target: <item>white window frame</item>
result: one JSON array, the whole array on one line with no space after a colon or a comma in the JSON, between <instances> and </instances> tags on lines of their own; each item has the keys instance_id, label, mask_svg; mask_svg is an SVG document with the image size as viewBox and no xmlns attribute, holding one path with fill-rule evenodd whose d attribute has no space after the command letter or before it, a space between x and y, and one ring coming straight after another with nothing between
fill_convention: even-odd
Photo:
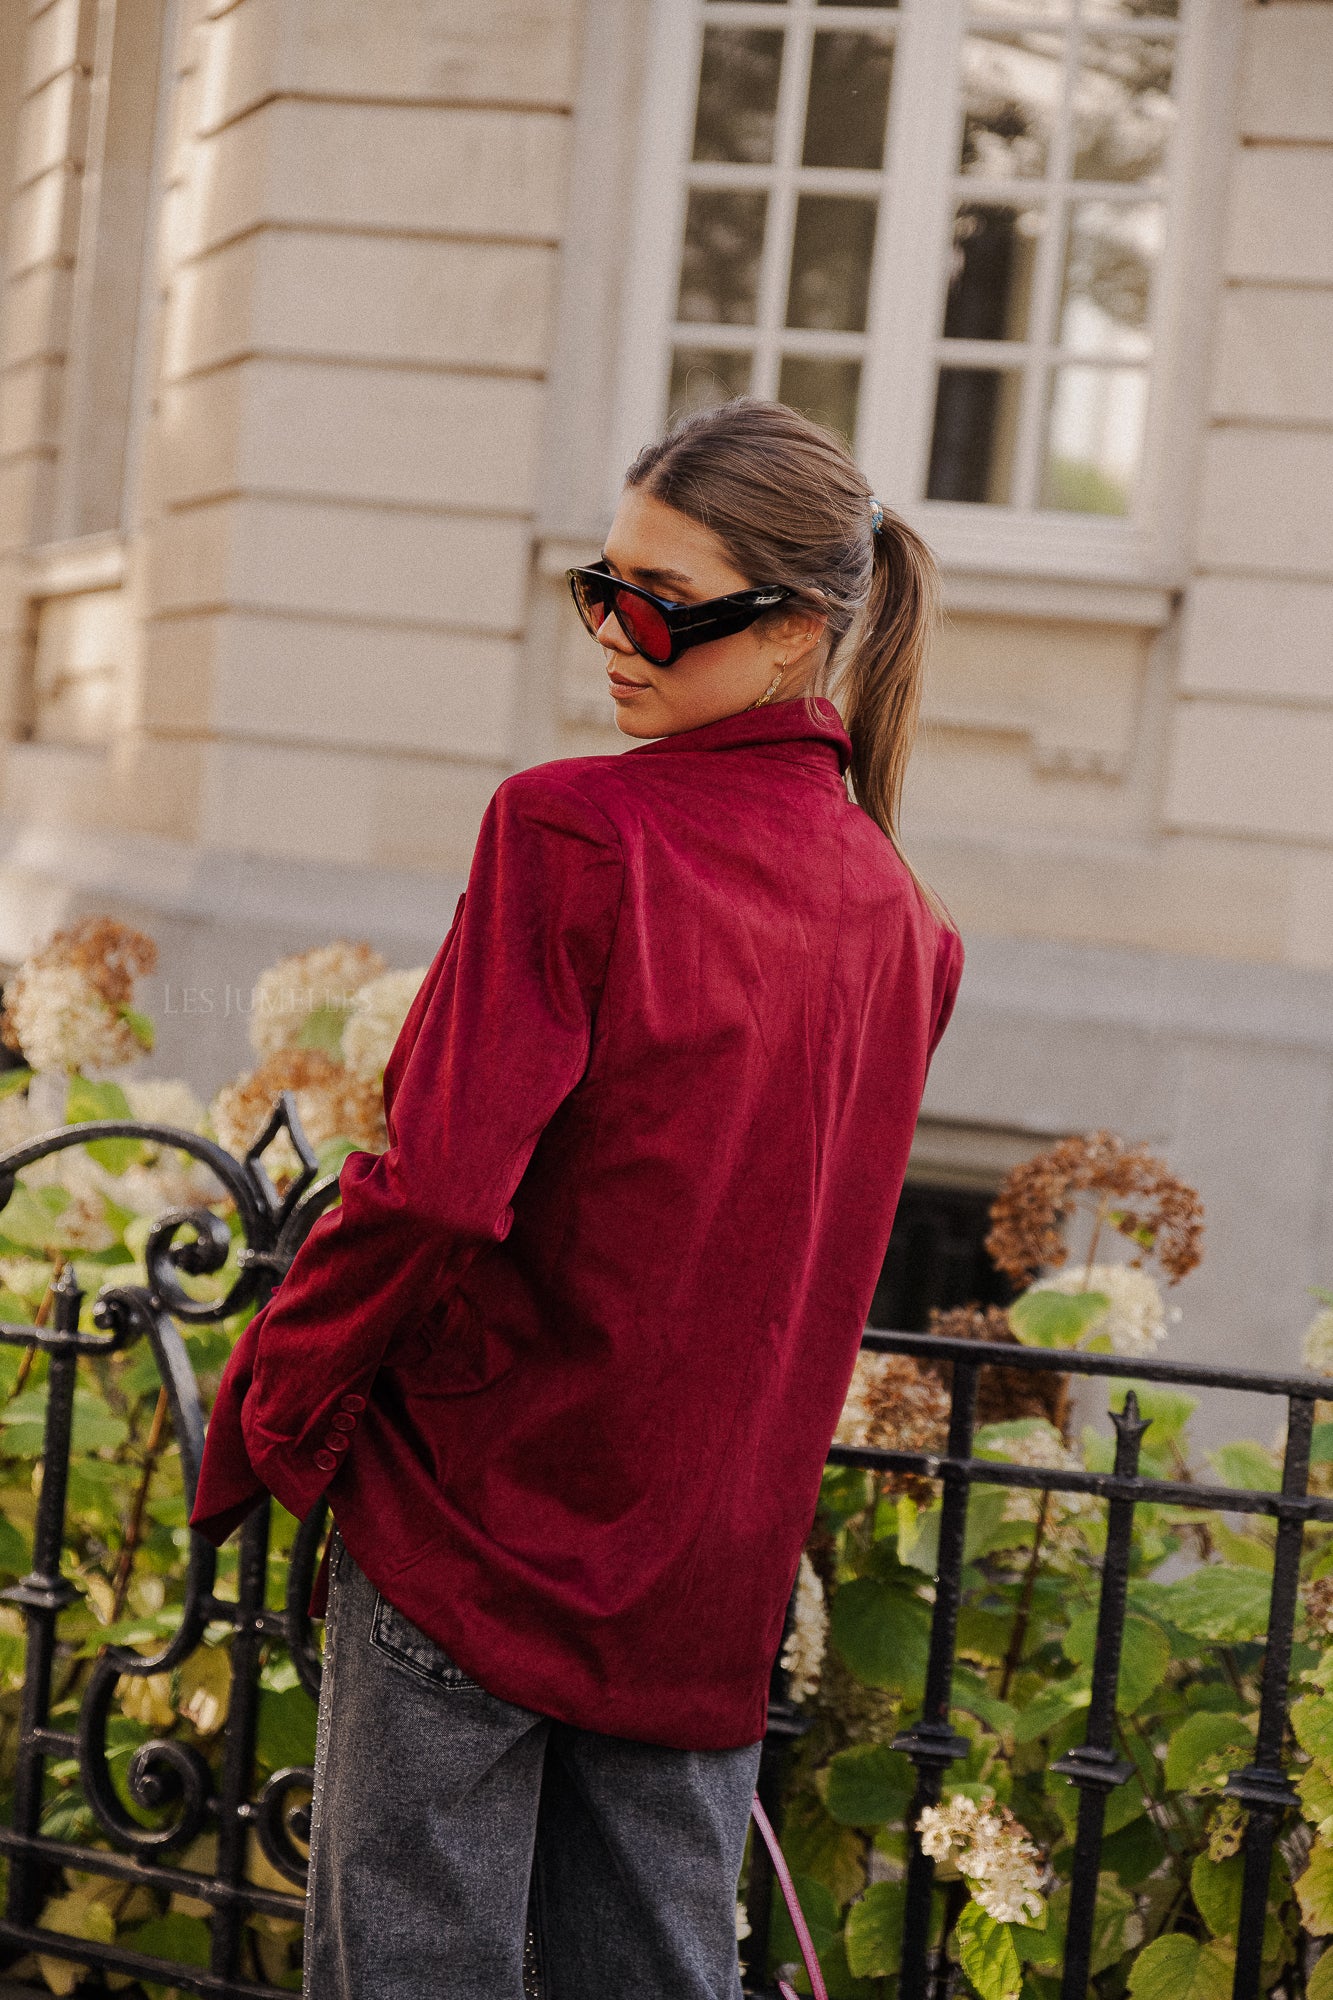
<instances>
[{"instance_id":1,"label":"white window frame","mask_svg":"<svg viewBox=\"0 0 1333 2000\"><path fill-rule=\"evenodd\" d=\"M1241 0L1183 0L1175 89L1179 112L1172 145L1164 248L1154 291L1147 433L1133 514L1117 517L926 500L924 494L934 416L937 353L950 254L961 114L960 53L968 0L899 0L883 209L877 233L858 424L858 455L877 492L915 521L950 570L1179 588L1188 573L1197 449L1206 411L1206 360L1220 253L1221 202L1232 145ZM701 0L653 0L616 396L606 476L606 502L613 505L626 464L664 425L704 16ZM710 23L759 27L783 24L785 7L747 1L708 11ZM820 5L819 27L867 27L867 9ZM1035 12L1003 19L1005 29L1048 25ZM939 115L947 79L949 116Z\"/></svg>"}]
</instances>

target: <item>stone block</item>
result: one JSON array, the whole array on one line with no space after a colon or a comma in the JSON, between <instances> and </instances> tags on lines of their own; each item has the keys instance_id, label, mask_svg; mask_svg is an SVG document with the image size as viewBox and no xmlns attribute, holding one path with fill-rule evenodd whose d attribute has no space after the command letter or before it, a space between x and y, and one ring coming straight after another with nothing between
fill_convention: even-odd
<instances>
[{"instance_id":1,"label":"stone block","mask_svg":"<svg viewBox=\"0 0 1333 2000\"><path fill-rule=\"evenodd\" d=\"M208 378L205 393L194 401L204 383L185 385L191 401L178 426L183 468L192 464L194 478L209 477L198 469L204 454L213 460L213 475L251 490L517 514L530 513L535 503L536 474L543 410L543 385L530 379L342 366L324 363L257 360ZM209 451L204 438L216 427L236 447Z\"/></svg>"},{"instance_id":2,"label":"stone block","mask_svg":"<svg viewBox=\"0 0 1333 2000\"><path fill-rule=\"evenodd\" d=\"M313 226L554 242L562 231L569 121L555 112L303 101L273 100L200 142L193 170L195 209L183 247L189 255L266 221Z\"/></svg>"},{"instance_id":3,"label":"stone block","mask_svg":"<svg viewBox=\"0 0 1333 2000\"><path fill-rule=\"evenodd\" d=\"M267 351L364 360L540 371L548 358L556 266L555 253L543 248L285 232L265 238L259 248L259 287L249 345Z\"/></svg>"},{"instance_id":4,"label":"stone block","mask_svg":"<svg viewBox=\"0 0 1333 2000\"><path fill-rule=\"evenodd\" d=\"M1333 148L1293 145L1277 147L1254 146L1243 148L1235 157L1225 257L1225 273L1232 278L1333 285Z\"/></svg>"},{"instance_id":5,"label":"stone block","mask_svg":"<svg viewBox=\"0 0 1333 2000\"><path fill-rule=\"evenodd\" d=\"M81 70L70 69L55 77L24 101L19 111L14 166L14 186L19 187L57 166L83 167L87 137L89 102L88 80Z\"/></svg>"},{"instance_id":6,"label":"stone block","mask_svg":"<svg viewBox=\"0 0 1333 2000\"><path fill-rule=\"evenodd\" d=\"M6 272L9 279L38 265L73 261L77 248L78 224L78 183L63 166L52 167L17 192L9 206Z\"/></svg>"},{"instance_id":7,"label":"stone block","mask_svg":"<svg viewBox=\"0 0 1333 2000\"><path fill-rule=\"evenodd\" d=\"M1245 427L1214 429L1205 446L1198 541L1203 566L1333 578L1333 432Z\"/></svg>"},{"instance_id":8,"label":"stone block","mask_svg":"<svg viewBox=\"0 0 1333 2000\"><path fill-rule=\"evenodd\" d=\"M214 663L218 630L229 614L217 612L185 613L152 617L141 628L139 711L144 728L151 732L205 733L211 725Z\"/></svg>"},{"instance_id":9,"label":"stone block","mask_svg":"<svg viewBox=\"0 0 1333 2000\"><path fill-rule=\"evenodd\" d=\"M1199 698L1180 705L1175 718L1166 805L1168 824L1183 828L1333 845L1333 714Z\"/></svg>"},{"instance_id":10,"label":"stone block","mask_svg":"<svg viewBox=\"0 0 1333 2000\"><path fill-rule=\"evenodd\" d=\"M1333 584L1250 576L1205 575L1194 579L1186 605L1180 665L1181 685L1190 692L1333 703Z\"/></svg>"},{"instance_id":11,"label":"stone block","mask_svg":"<svg viewBox=\"0 0 1333 2000\"><path fill-rule=\"evenodd\" d=\"M1333 12L1325 0L1285 0L1283 5L1247 8L1241 71L1240 131L1247 140L1333 141Z\"/></svg>"},{"instance_id":12,"label":"stone block","mask_svg":"<svg viewBox=\"0 0 1333 2000\"><path fill-rule=\"evenodd\" d=\"M226 740L210 744L205 751L200 807L200 837L205 843L227 851L291 856L353 865L370 860L375 781L374 759L363 754L252 741Z\"/></svg>"},{"instance_id":13,"label":"stone block","mask_svg":"<svg viewBox=\"0 0 1333 2000\"><path fill-rule=\"evenodd\" d=\"M1333 290L1243 285L1227 287L1222 294L1212 398L1213 413L1222 417L1333 425Z\"/></svg>"},{"instance_id":14,"label":"stone block","mask_svg":"<svg viewBox=\"0 0 1333 2000\"><path fill-rule=\"evenodd\" d=\"M370 834L372 860L382 866L466 876L482 815L498 783L507 773L503 764L448 763L422 759L383 760L375 775Z\"/></svg>"},{"instance_id":15,"label":"stone block","mask_svg":"<svg viewBox=\"0 0 1333 2000\"><path fill-rule=\"evenodd\" d=\"M25 95L31 95L61 74L75 67L91 69L97 10L77 0L54 0L29 24L24 50L23 89Z\"/></svg>"},{"instance_id":16,"label":"stone block","mask_svg":"<svg viewBox=\"0 0 1333 2000\"><path fill-rule=\"evenodd\" d=\"M159 641L161 658L154 675L165 693L171 687L167 657L171 644L185 644L193 658L180 670L192 687L206 683L210 690L209 729L237 737L257 734L288 742L312 741L352 749L405 751L499 764L507 758L520 651L513 639L406 627L233 613L206 620L189 620L178 632L169 626Z\"/></svg>"},{"instance_id":17,"label":"stone block","mask_svg":"<svg viewBox=\"0 0 1333 2000\"><path fill-rule=\"evenodd\" d=\"M417 621L516 636L522 628L531 541L526 523L485 517L266 499L235 502L229 601L258 608L394 622ZM483 597L477 590L477 578L484 572L488 583Z\"/></svg>"},{"instance_id":18,"label":"stone block","mask_svg":"<svg viewBox=\"0 0 1333 2000\"><path fill-rule=\"evenodd\" d=\"M166 516L155 528L145 551L144 586L147 603L156 611L181 611L228 606L394 623L421 622L513 636L521 630L528 572L529 536L525 522L313 502L252 498L192 507ZM474 583L484 567L489 582L483 607Z\"/></svg>"},{"instance_id":19,"label":"stone block","mask_svg":"<svg viewBox=\"0 0 1333 2000\"><path fill-rule=\"evenodd\" d=\"M258 239L250 238L225 246L174 273L165 311L162 372L165 380L216 367L254 349L256 342L254 325L258 276Z\"/></svg>"},{"instance_id":20,"label":"stone block","mask_svg":"<svg viewBox=\"0 0 1333 2000\"><path fill-rule=\"evenodd\" d=\"M0 366L7 368L54 355L62 356L67 335L72 273L67 267L43 264L14 279L5 289L3 318L0 322Z\"/></svg>"},{"instance_id":21,"label":"stone block","mask_svg":"<svg viewBox=\"0 0 1333 2000\"><path fill-rule=\"evenodd\" d=\"M574 95L581 10L576 0L493 0L482 10L471 0L380 0L372 12L356 0L300 0L290 43L289 81L304 91L364 97L503 102L571 107Z\"/></svg>"},{"instance_id":22,"label":"stone block","mask_svg":"<svg viewBox=\"0 0 1333 2000\"><path fill-rule=\"evenodd\" d=\"M39 359L19 364L0 374L0 450L7 454L34 450L54 452L57 442L63 367L47 360Z\"/></svg>"}]
</instances>

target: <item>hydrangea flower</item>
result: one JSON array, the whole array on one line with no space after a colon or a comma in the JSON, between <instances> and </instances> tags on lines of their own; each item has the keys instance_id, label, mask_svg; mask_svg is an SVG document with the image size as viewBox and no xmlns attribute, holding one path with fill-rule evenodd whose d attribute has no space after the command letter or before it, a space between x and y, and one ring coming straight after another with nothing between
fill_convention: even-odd
<instances>
[{"instance_id":1,"label":"hydrangea flower","mask_svg":"<svg viewBox=\"0 0 1333 2000\"><path fill-rule=\"evenodd\" d=\"M802 1553L797 1580L794 1624L781 1655L781 1667L789 1677L791 1697L801 1702L818 1691L828 1632L828 1617L821 1582L808 1556Z\"/></svg>"},{"instance_id":2,"label":"hydrangea flower","mask_svg":"<svg viewBox=\"0 0 1333 2000\"><path fill-rule=\"evenodd\" d=\"M362 985L352 997L351 1011L342 1031L341 1048L345 1066L356 1076L369 1083L379 1082L407 1015L427 972L425 966L410 970L388 972Z\"/></svg>"},{"instance_id":3,"label":"hydrangea flower","mask_svg":"<svg viewBox=\"0 0 1333 2000\"><path fill-rule=\"evenodd\" d=\"M984 1807L966 1795L957 1795L941 1806L923 1808L917 1824L923 1852L938 1862L952 1862L966 1882L974 1900L995 1921L1005 1923L1035 1923L1046 1908L1041 1891L1043 1876L1039 1852L1023 1827L1006 1808Z\"/></svg>"},{"instance_id":4,"label":"hydrangea flower","mask_svg":"<svg viewBox=\"0 0 1333 2000\"><path fill-rule=\"evenodd\" d=\"M1120 1264L1094 1264L1090 1270L1083 1266L1061 1270L1042 1280L1033 1290L1054 1291L1071 1296L1092 1291L1105 1294L1111 1303L1088 1329L1085 1337L1108 1337L1113 1352L1128 1356L1144 1356L1154 1351L1180 1316L1178 1307L1168 1315L1159 1286L1150 1274L1132 1266Z\"/></svg>"}]
</instances>

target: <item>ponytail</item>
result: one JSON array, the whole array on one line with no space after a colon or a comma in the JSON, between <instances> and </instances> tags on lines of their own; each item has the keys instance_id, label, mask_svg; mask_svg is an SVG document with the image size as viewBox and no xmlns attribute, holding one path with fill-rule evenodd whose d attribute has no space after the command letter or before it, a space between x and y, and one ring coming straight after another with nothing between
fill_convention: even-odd
<instances>
[{"instance_id":1,"label":"ponytail","mask_svg":"<svg viewBox=\"0 0 1333 2000\"><path fill-rule=\"evenodd\" d=\"M899 515L884 507L881 523L872 536L873 566L868 596L840 659L836 691L853 750L852 775L857 802L874 819L901 853L900 815L903 784L919 718L924 662L939 619L939 579L934 559L925 543Z\"/></svg>"}]
</instances>

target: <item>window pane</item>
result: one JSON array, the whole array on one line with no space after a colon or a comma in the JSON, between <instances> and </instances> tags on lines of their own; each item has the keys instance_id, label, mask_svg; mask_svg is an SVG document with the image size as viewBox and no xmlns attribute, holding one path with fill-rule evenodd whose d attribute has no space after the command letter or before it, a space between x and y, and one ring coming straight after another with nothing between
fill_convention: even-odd
<instances>
[{"instance_id":1,"label":"window pane","mask_svg":"<svg viewBox=\"0 0 1333 2000\"><path fill-rule=\"evenodd\" d=\"M1041 503L1044 507L1083 513L1122 515L1129 511L1141 456L1148 392L1148 376L1144 369L1096 368L1075 365L1056 369L1050 399Z\"/></svg>"},{"instance_id":2,"label":"window pane","mask_svg":"<svg viewBox=\"0 0 1333 2000\"><path fill-rule=\"evenodd\" d=\"M837 31L817 33L814 41L802 164L813 167L879 169L883 162L893 58L893 44L871 35Z\"/></svg>"},{"instance_id":3,"label":"window pane","mask_svg":"<svg viewBox=\"0 0 1333 2000\"><path fill-rule=\"evenodd\" d=\"M1005 504L1011 499L1014 449L1021 393L1021 376L1013 371L945 367L940 372L928 486L928 498L948 501Z\"/></svg>"},{"instance_id":4,"label":"window pane","mask_svg":"<svg viewBox=\"0 0 1333 2000\"><path fill-rule=\"evenodd\" d=\"M875 202L851 197L803 195L798 202L786 323L790 327L859 332L865 329L877 213Z\"/></svg>"},{"instance_id":5,"label":"window pane","mask_svg":"<svg viewBox=\"0 0 1333 2000\"><path fill-rule=\"evenodd\" d=\"M1087 40L1074 92L1074 178L1110 181L1136 181L1161 173L1176 112L1170 97L1173 51L1171 43L1141 37Z\"/></svg>"},{"instance_id":6,"label":"window pane","mask_svg":"<svg viewBox=\"0 0 1333 2000\"><path fill-rule=\"evenodd\" d=\"M1041 176L1046 168L1052 130L1061 98L1063 41L1057 35L1033 33L1004 36L969 34L963 49L964 127L960 166L963 173L990 177Z\"/></svg>"},{"instance_id":7,"label":"window pane","mask_svg":"<svg viewBox=\"0 0 1333 2000\"><path fill-rule=\"evenodd\" d=\"M778 392L778 399L841 434L850 445L854 439L861 364L853 360L827 360L802 356L787 356L782 361Z\"/></svg>"},{"instance_id":8,"label":"window pane","mask_svg":"<svg viewBox=\"0 0 1333 2000\"><path fill-rule=\"evenodd\" d=\"M1046 213L1041 209L1019 209L1011 205L969 205L961 207L955 216L953 253L943 332L946 338L997 340L1025 340L1028 336L1034 265Z\"/></svg>"},{"instance_id":9,"label":"window pane","mask_svg":"<svg viewBox=\"0 0 1333 2000\"><path fill-rule=\"evenodd\" d=\"M678 316L681 321L726 324L754 324L757 286L767 202L764 191L694 189L689 196L681 270Z\"/></svg>"},{"instance_id":10,"label":"window pane","mask_svg":"<svg viewBox=\"0 0 1333 2000\"><path fill-rule=\"evenodd\" d=\"M693 152L695 161L719 161L758 164L771 162L783 42L782 31L709 28L704 38Z\"/></svg>"},{"instance_id":11,"label":"window pane","mask_svg":"<svg viewBox=\"0 0 1333 2000\"><path fill-rule=\"evenodd\" d=\"M1073 206L1067 242L1059 335L1060 343L1084 353L1146 360L1149 351L1148 320L1152 279L1162 242L1163 213L1159 204L1087 202Z\"/></svg>"},{"instance_id":12,"label":"window pane","mask_svg":"<svg viewBox=\"0 0 1333 2000\"><path fill-rule=\"evenodd\" d=\"M714 407L748 391L751 378L751 357L749 353L715 349L681 347L674 352L669 397L669 413L672 418L697 410Z\"/></svg>"}]
</instances>

